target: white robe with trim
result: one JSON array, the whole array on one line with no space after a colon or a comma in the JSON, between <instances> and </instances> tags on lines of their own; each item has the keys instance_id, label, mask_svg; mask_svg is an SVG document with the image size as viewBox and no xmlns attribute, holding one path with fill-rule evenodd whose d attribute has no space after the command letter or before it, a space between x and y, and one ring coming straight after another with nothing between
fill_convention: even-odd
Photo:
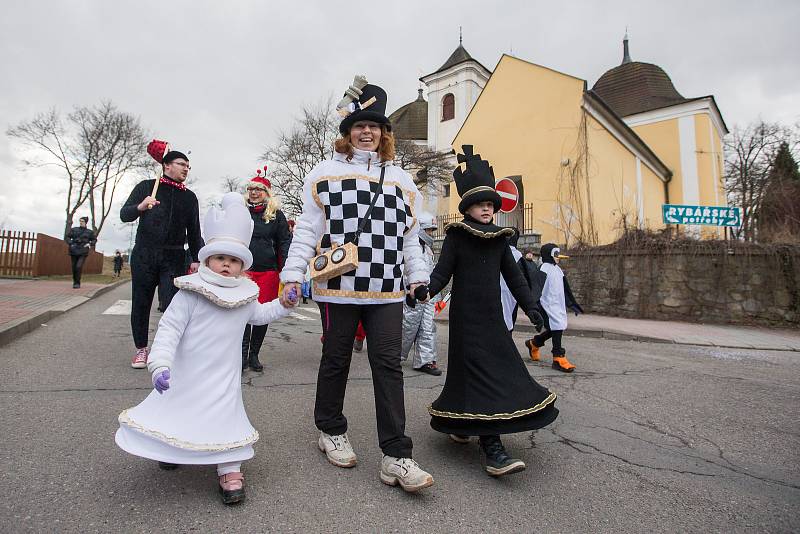
<instances>
[{"instance_id":1,"label":"white robe with trim","mask_svg":"<svg viewBox=\"0 0 800 534\"><path fill-rule=\"evenodd\" d=\"M247 460L254 455L253 446L260 436L249 421L243 405L241 387L241 336L246 324L264 325L285 316L290 312L276 300L262 304L257 303L258 288L251 280L245 280L237 287L220 287L206 281L197 273L175 279L175 284L180 288L160 321L148 362L149 372L161 367L168 367L170 371L169 389L161 394L154 390L140 404L121 413L115 441L124 450L134 455L165 462L180 464L214 464Z\"/></svg>"}]
</instances>

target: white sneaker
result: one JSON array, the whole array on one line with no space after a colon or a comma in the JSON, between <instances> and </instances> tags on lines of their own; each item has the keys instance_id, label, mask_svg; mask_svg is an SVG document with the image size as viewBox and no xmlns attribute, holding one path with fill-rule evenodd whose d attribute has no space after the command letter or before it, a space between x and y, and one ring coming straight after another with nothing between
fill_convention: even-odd
<instances>
[{"instance_id":1,"label":"white sneaker","mask_svg":"<svg viewBox=\"0 0 800 534\"><path fill-rule=\"evenodd\" d=\"M434 483L433 477L428 473L420 468L418 464L411 458L398 458L384 455L381 464L380 477L383 483L394 487L398 482L404 491L412 493L430 486Z\"/></svg>"},{"instance_id":2,"label":"white sneaker","mask_svg":"<svg viewBox=\"0 0 800 534\"><path fill-rule=\"evenodd\" d=\"M325 453L329 462L336 466L346 468L355 466L357 462L357 458L349 441L346 433L339 435L331 435L321 432L318 442L319 450Z\"/></svg>"}]
</instances>

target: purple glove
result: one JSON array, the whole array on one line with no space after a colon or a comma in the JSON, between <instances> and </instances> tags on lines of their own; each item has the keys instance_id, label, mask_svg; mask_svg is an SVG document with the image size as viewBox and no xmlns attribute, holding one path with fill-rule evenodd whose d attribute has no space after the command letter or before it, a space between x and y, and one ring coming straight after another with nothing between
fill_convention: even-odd
<instances>
[{"instance_id":1,"label":"purple glove","mask_svg":"<svg viewBox=\"0 0 800 534\"><path fill-rule=\"evenodd\" d=\"M298 301L298 295L297 290L295 287L291 287L293 288L289 291L288 298L287 296L288 300L291 304L296 304Z\"/></svg>"},{"instance_id":2,"label":"purple glove","mask_svg":"<svg viewBox=\"0 0 800 534\"><path fill-rule=\"evenodd\" d=\"M165 369L165 370L153 376L153 383L155 390L159 392L159 394L163 394L163 392L169 389L169 385L170 373L169 369Z\"/></svg>"}]
</instances>

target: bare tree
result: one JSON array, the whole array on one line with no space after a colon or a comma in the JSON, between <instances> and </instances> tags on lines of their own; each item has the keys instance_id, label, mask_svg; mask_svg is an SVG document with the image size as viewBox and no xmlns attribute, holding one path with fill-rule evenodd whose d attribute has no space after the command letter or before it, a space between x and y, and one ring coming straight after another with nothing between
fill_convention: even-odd
<instances>
[{"instance_id":1,"label":"bare tree","mask_svg":"<svg viewBox=\"0 0 800 534\"><path fill-rule=\"evenodd\" d=\"M332 98L328 96L327 100L315 106L304 107L301 114L288 131L280 130L277 135L278 140L274 145L267 147L261 157L268 165L272 184L281 197L284 211L291 216L298 216L302 211L302 190L304 177L319 163L333 154L333 142L339 134L338 127L341 118L330 110L334 109Z\"/></svg>"},{"instance_id":2,"label":"bare tree","mask_svg":"<svg viewBox=\"0 0 800 534\"><path fill-rule=\"evenodd\" d=\"M786 142L793 148L797 142L796 131L781 124L759 121L742 128L737 126L724 142L726 155L724 182L729 204L741 208L742 214L741 227L734 233L746 241L755 241L759 212L770 182L770 171L781 143Z\"/></svg>"},{"instance_id":3,"label":"bare tree","mask_svg":"<svg viewBox=\"0 0 800 534\"><path fill-rule=\"evenodd\" d=\"M223 192L224 193L233 192L237 192L244 193L244 188L242 184L242 180L240 178L227 175L220 179L220 186Z\"/></svg>"},{"instance_id":4,"label":"bare tree","mask_svg":"<svg viewBox=\"0 0 800 534\"><path fill-rule=\"evenodd\" d=\"M93 107L76 107L64 120L56 109L52 109L8 129L7 134L40 152L36 159L26 160L26 164L33 166L55 166L63 169L67 183L65 206L65 236L73 224L74 215L84 204L88 203L90 215L90 227L99 235L110 212L117 185L129 173L145 174L149 168L146 150L147 136L138 118L119 110L113 103L107 101Z\"/></svg>"},{"instance_id":5,"label":"bare tree","mask_svg":"<svg viewBox=\"0 0 800 534\"><path fill-rule=\"evenodd\" d=\"M447 184L451 181L453 171L456 165L454 158L448 153L430 149L427 145L420 145L406 139L397 139L395 144L396 152L394 163L411 174L416 185L422 190L426 190L431 186L439 186Z\"/></svg>"}]
</instances>

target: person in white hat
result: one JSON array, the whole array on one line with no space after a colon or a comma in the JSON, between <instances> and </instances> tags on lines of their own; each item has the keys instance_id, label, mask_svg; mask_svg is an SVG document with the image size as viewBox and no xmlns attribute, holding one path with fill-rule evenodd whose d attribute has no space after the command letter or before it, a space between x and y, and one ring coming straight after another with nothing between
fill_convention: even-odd
<instances>
[{"instance_id":1,"label":"person in white hat","mask_svg":"<svg viewBox=\"0 0 800 534\"><path fill-rule=\"evenodd\" d=\"M123 450L138 456L158 461L162 469L174 469L179 464L216 464L223 503L229 504L241 501L245 497L241 462L254 456L253 444L260 438L248 419L243 405L241 388L240 335L246 324L263 325L288 315L289 309L276 300L258 304L259 287L243 274L254 260L248 247L254 223L239 193L228 193L222 199L222 210L211 208L205 218L203 226L206 244L199 252L199 272L174 279L179 290L160 321L148 362L154 389L144 401L120 414L116 442Z\"/></svg>"}]
</instances>

